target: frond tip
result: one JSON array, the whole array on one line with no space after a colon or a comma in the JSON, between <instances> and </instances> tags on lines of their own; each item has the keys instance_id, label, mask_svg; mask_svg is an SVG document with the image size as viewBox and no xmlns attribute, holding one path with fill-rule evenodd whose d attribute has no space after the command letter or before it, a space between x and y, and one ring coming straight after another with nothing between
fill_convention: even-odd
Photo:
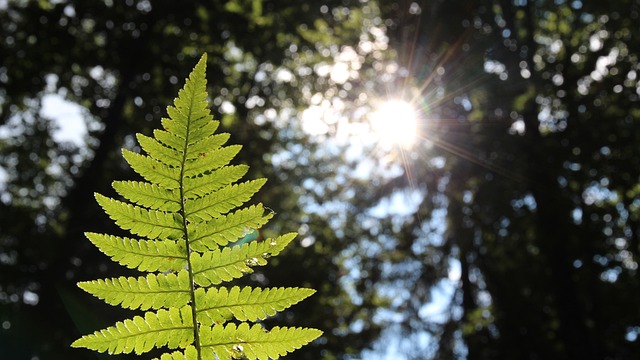
<instances>
[{"instance_id":1,"label":"frond tip","mask_svg":"<svg viewBox=\"0 0 640 360\"><path fill-rule=\"evenodd\" d=\"M121 277L78 282L79 287L109 304L135 310L153 310L82 337L71 345L111 354L130 353L142 354L154 348L167 347L175 351L161 355L161 360L276 359L305 345L322 335L322 330L293 327L275 327L269 330L255 323L286 309L312 295L316 290L303 288L263 288L228 286L213 287L239 278L253 271L253 267L266 265L269 258L278 255L296 237L295 232L260 241L246 234L256 234L275 215L261 204L246 205L265 183L266 178L238 182L248 171L247 165L229 165L242 147L235 145L225 145L230 137L227 133L216 134L219 123L213 119L208 108L205 77L206 53L196 65L172 106L167 108L168 118L162 118L163 130L155 130L153 138L138 134L137 138L145 155L123 149L123 157L145 181L113 181L113 187L122 198L118 200L96 193L96 201L119 227L131 233L133 238L87 232L86 237L105 254L121 265L147 273L136 277Z\"/></svg>"}]
</instances>

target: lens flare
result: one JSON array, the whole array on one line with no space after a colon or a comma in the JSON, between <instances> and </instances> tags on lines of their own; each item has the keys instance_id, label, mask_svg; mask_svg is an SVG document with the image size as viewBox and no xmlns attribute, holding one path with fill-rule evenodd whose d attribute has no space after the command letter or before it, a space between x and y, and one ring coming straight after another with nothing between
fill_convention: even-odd
<instances>
[{"instance_id":1,"label":"lens flare","mask_svg":"<svg viewBox=\"0 0 640 360\"><path fill-rule=\"evenodd\" d=\"M417 134L417 119L414 107L408 102L401 100L388 100L381 103L373 113L371 120L371 125L373 130L383 144L388 145L399 145L405 147L411 147L416 140Z\"/></svg>"}]
</instances>

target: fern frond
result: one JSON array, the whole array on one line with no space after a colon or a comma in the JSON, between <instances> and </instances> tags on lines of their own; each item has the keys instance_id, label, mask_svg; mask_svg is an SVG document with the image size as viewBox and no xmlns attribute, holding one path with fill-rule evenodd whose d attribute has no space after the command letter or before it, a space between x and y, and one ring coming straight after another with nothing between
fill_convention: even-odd
<instances>
[{"instance_id":1,"label":"fern frond","mask_svg":"<svg viewBox=\"0 0 640 360\"><path fill-rule=\"evenodd\" d=\"M207 289L206 293L202 287L196 291L196 299L198 318L202 325L209 326L222 323L232 318L242 321L255 321L265 319L299 302L315 293L314 289L300 288L270 288L266 289L234 286L230 290L224 287Z\"/></svg>"},{"instance_id":2,"label":"fern frond","mask_svg":"<svg viewBox=\"0 0 640 360\"><path fill-rule=\"evenodd\" d=\"M185 155L185 159L188 160L197 159L201 153L217 149L226 143L230 139L230 134L226 133L222 133L218 134L215 134L196 143L186 149Z\"/></svg>"},{"instance_id":3,"label":"fern frond","mask_svg":"<svg viewBox=\"0 0 640 360\"><path fill-rule=\"evenodd\" d=\"M168 131L180 137L185 139L185 143L187 147L196 143L204 138L212 135L218 127L219 122L213 120L212 116L209 114L209 110L205 108L204 109L186 108L190 105L195 105L199 102L195 101L188 104L184 104L180 96L175 99L174 106L170 106L166 109L171 118L162 118L162 126ZM186 94L188 91L182 91L182 94ZM197 96L194 92L191 96ZM179 110L176 106L181 107Z\"/></svg>"},{"instance_id":4,"label":"fern frond","mask_svg":"<svg viewBox=\"0 0 640 360\"><path fill-rule=\"evenodd\" d=\"M229 243L235 241L245 235L248 229L258 229L265 225L274 213L267 213L265 216L265 208L260 204L238 210L231 214L214 219L203 224L195 225L189 224L188 228L191 247L195 250L201 252L209 249L214 250L221 246L225 246Z\"/></svg>"},{"instance_id":5,"label":"fern frond","mask_svg":"<svg viewBox=\"0 0 640 360\"><path fill-rule=\"evenodd\" d=\"M190 299L190 282L188 271L182 270L176 274L172 273L166 274L150 274L136 278L132 277L123 277L108 279L83 282L79 282L78 286L89 293L111 305L115 306L120 305L125 308L143 310L176 307L181 307L187 304Z\"/></svg>"},{"instance_id":6,"label":"fern frond","mask_svg":"<svg viewBox=\"0 0 640 360\"><path fill-rule=\"evenodd\" d=\"M199 127L194 124L190 126L192 129L189 136L187 140L187 147L194 145L201 141L205 139L212 134L218 126L218 122L210 121L203 126Z\"/></svg>"},{"instance_id":7,"label":"fern frond","mask_svg":"<svg viewBox=\"0 0 640 360\"><path fill-rule=\"evenodd\" d=\"M204 340L202 344L205 349L203 359L214 359L214 354L219 360L239 358L244 356L251 360L258 359L264 360L271 359L276 359L307 344L320 336L322 332L316 329L302 328L275 327L269 331L265 330L261 325L257 324L251 327L246 323L240 323L237 327L235 323L230 323L225 326L221 325L200 328L200 338Z\"/></svg>"},{"instance_id":8,"label":"fern frond","mask_svg":"<svg viewBox=\"0 0 640 360\"><path fill-rule=\"evenodd\" d=\"M188 177L194 177L214 170L228 164L236 156L242 147L238 145L233 145L211 150L204 150L198 154L196 158L185 163L184 175Z\"/></svg>"},{"instance_id":9,"label":"fern frond","mask_svg":"<svg viewBox=\"0 0 640 360\"><path fill-rule=\"evenodd\" d=\"M163 238L176 239L182 237L182 220L180 215L176 213L170 213L154 210L150 210L106 197L97 193L95 195L96 199L99 204L116 224L125 230L129 230L132 234L152 238Z\"/></svg>"},{"instance_id":10,"label":"fern frond","mask_svg":"<svg viewBox=\"0 0 640 360\"><path fill-rule=\"evenodd\" d=\"M208 106L206 91L206 79L195 75L196 68L185 85L183 89L179 90L178 96L174 101L174 106L168 106L167 111L170 118L162 118L162 126L168 131L184 139L187 146L194 144L204 138L213 134L219 125L219 121L214 121L207 106Z\"/></svg>"},{"instance_id":11,"label":"fern frond","mask_svg":"<svg viewBox=\"0 0 640 360\"><path fill-rule=\"evenodd\" d=\"M194 281L201 286L205 286L216 285L228 281L242 277L244 274L253 272L252 267L266 265L266 258L278 255L293 239L297 235L294 233L290 233L274 239L268 239L262 242L251 242L240 246L226 247L221 250L210 251L203 254L191 253L191 263L193 267Z\"/></svg>"},{"instance_id":12,"label":"fern frond","mask_svg":"<svg viewBox=\"0 0 640 360\"><path fill-rule=\"evenodd\" d=\"M151 183L135 181L114 181L111 186L123 197L132 202L147 208L169 212L177 212L180 208L180 196L178 191L166 189Z\"/></svg>"},{"instance_id":13,"label":"fern frond","mask_svg":"<svg viewBox=\"0 0 640 360\"><path fill-rule=\"evenodd\" d=\"M190 199L198 198L211 193L237 181L243 177L248 171L249 167L245 165L236 165L234 166L226 166L216 170L210 174L194 177L188 177L184 179L183 185L185 198Z\"/></svg>"},{"instance_id":14,"label":"fern frond","mask_svg":"<svg viewBox=\"0 0 640 360\"><path fill-rule=\"evenodd\" d=\"M247 357L251 359L275 359L317 338L323 332L313 329L275 327L268 332L259 325L251 326L243 321L260 321L295 304L314 293L312 289L292 288L210 287L252 272L252 267L265 265L269 257L277 255L292 241L296 234L291 233L262 241L251 241L247 234L255 234L274 215L261 204L242 207L265 184L266 178L237 183L248 171L247 165L229 165L242 147L235 145L225 145L231 135L214 133L220 124L211 117L207 102L205 68L207 56L203 56L174 101L167 109L168 117L161 120L164 130L155 130L153 138L138 134L137 138L145 155L123 149L123 157L145 181L115 181L112 186L126 201L95 194L97 202L118 226L142 238L138 239L86 232L86 237L104 253L124 266L149 273L134 277L121 277L80 282L79 287L109 304L131 309L155 310L117 323L113 326L78 339L71 345L111 353L144 353L155 347L165 347L178 350L161 356L161 360L214 360ZM226 327L220 324L233 319Z\"/></svg>"},{"instance_id":15,"label":"fern frond","mask_svg":"<svg viewBox=\"0 0 640 360\"><path fill-rule=\"evenodd\" d=\"M104 253L122 265L132 269L136 268L142 271L177 271L185 268L187 264L186 247L183 240L176 241L166 240L161 241L149 240L138 240L103 234L93 233L88 232L84 235L97 247Z\"/></svg>"},{"instance_id":16,"label":"fern frond","mask_svg":"<svg viewBox=\"0 0 640 360\"><path fill-rule=\"evenodd\" d=\"M183 161L181 152L171 147L165 145L161 143L157 140L153 138L140 134L136 134L136 137L143 150L152 158L160 160L164 163L172 167L180 167Z\"/></svg>"},{"instance_id":17,"label":"fern frond","mask_svg":"<svg viewBox=\"0 0 640 360\"><path fill-rule=\"evenodd\" d=\"M179 177L179 169L171 167L163 163L148 156L143 155L124 149L122 151L123 156L132 169L146 180L150 182L161 186L168 189L175 189L180 187Z\"/></svg>"},{"instance_id":18,"label":"fern frond","mask_svg":"<svg viewBox=\"0 0 640 360\"><path fill-rule=\"evenodd\" d=\"M224 214L248 201L265 183L267 179L258 179L228 186L203 197L190 201L185 204L185 212L188 221L193 222L200 220L206 221Z\"/></svg>"},{"instance_id":19,"label":"fern frond","mask_svg":"<svg viewBox=\"0 0 640 360\"><path fill-rule=\"evenodd\" d=\"M164 145L171 148L176 150L183 149L185 140L169 132L164 130L156 129L154 132L154 137L160 142Z\"/></svg>"},{"instance_id":20,"label":"fern frond","mask_svg":"<svg viewBox=\"0 0 640 360\"><path fill-rule=\"evenodd\" d=\"M163 354L160 358L160 360L197 360L198 353L197 352L196 348L192 346L188 346L184 351L176 351L172 353L168 354Z\"/></svg>"},{"instance_id":21,"label":"fern frond","mask_svg":"<svg viewBox=\"0 0 640 360\"><path fill-rule=\"evenodd\" d=\"M144 317L139 316L119 322L114 326L86 335L72 343L71 347L83 347L100 352L106 352L110 354L129 353L133 352L140 354L150 351L152 348L166 346L173 349L180 347L184 348L192 343L194 339L192 313L189 305L179 308L171 308L167 310L162 309L157 312L146 312Z\"/></svg>"},{"instance_id":22,"label":"fern frond","mask_svg":"<svg viewBox=\"0 0 640 360\"><path fill-rule=\"evenodd\" d=\"M214 121L209 111L206 90L206 78L197 75L198 70L205 70L196 68L190 76L183 89L179 90L178 96L174 101L174 105L167 108L169 119L163 117L162 124L165 129L187 140L186 145L192 145L204 137L212 135L219 125L219 121Z\"/></svg>"}]
</instances>

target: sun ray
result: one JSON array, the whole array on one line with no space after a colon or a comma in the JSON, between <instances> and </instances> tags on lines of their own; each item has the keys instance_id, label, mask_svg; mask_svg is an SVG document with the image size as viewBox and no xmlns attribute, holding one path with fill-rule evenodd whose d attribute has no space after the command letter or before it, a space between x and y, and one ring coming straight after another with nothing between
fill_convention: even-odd
<instances>
[{"instance_id":1,"label":"sun ray","mask_svg":"<svg viewBox=\"0 0 640 360\"><path fill-rule=\"evenodd\" d=\"M520 175L500 165L488 160L481 158L476 154L459 146L425 134L421 139L431 142L436 146L456 156L476 164L507 178L520 183L525 182L526 179Z\"/></svg>"}]
</instances>

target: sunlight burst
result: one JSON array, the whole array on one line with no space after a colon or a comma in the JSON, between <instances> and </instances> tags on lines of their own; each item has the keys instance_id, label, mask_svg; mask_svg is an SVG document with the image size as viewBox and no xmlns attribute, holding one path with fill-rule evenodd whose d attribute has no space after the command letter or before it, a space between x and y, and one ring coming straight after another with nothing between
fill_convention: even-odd
<instances>
[{"instance_id":1,"label":"sunlight burst","mask_svg":"<svg viewBox=\"0 0 640 360\"><path fill-rule=\"evenodd\" d=\"M386 145L399 145L405 147L411 147L417 139L417 120L414 107L408 102L401 100L389 100L384 102L372 113L371 124L373 130L382 143Z\"/></svg>"}]
</instances>

